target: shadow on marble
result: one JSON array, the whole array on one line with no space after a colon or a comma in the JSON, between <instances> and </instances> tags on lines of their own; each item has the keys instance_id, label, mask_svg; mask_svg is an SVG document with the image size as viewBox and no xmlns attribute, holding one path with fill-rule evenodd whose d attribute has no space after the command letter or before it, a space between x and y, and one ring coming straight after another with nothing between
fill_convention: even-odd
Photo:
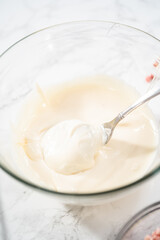
<instances>
[{"instance_id":1,"label":"shadow on marble","mask_svg":"<svg viewBox=\"0 0 160 240\"><path fill-rule=\"evenodd\" d=\"M150 194L150 190L152 190L152 183L151 183L145 185L142 190L141 188L127 196L124 197L118 200L113 201L113 202L102 205L94 206L87 206L85 207L81 206L65 205L66 213L71 215L75 219L75 223L77 226L83 225L83 229L87 229L87 231L92 232L93 235L97 237L96 239L101 239L114 240L117 233L125 222L138 211L144 206L144 197L147 198L147 195ZM117 226L115 232L114 226Z\"/></svg>"}]
</instances>

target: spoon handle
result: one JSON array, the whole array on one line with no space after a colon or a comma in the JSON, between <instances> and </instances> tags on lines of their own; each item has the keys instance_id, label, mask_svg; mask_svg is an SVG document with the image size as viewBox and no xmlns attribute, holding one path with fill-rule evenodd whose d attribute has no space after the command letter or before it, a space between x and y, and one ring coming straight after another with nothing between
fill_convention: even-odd
<instances>
[{"instance_id":1,"label":"spoon handle","mask_svg":"<svg viewBox=\"0 0 160 240\"><path fill-rule=\"evenodd\" d=\"M130 113L137 108L151 99L155 97L160 94L160 86L159 88L155 88L150 90L147 92L141 97L133 104L125 110L121 112L118 116L120 117L120 120L127 116Z\"/></svg>"},{"instance_id":2,"label":"spoon handle","mask_svg":"<svg viewBox=\"0 0 160 240\"><path fill-rule=\"evenodd\" d=\"M158 60L158 65L156 73L154 76L154 77L152 80L153 83L154 81L154 86L152 83L153 88L149 88L149 90L134 103L126 109L118 114L114 119L110 121L103 124L104 130L105 128L106 136L107 136L105 144L109 141L113 133L114 129L119 122L134 110L143 104L160 94L160 88L159 84L160 80L160 60ZM155 86L155 83L158 83L158 86Z\"/></svg>"},{"instance_id":3,"label":"spoon handle","mask_svg":"<svg viewBox=\"0 0 160 240\"><path fill-rule=\"evenodd\" d=\"M118 114L112 121L108 122L103 124L104 128L111 128L112 130L113 132L113 130L120 121L133 111L137 108L151 99L155 97L160 94L160 87L155 87L153 88L148 91L142 96L134 103L126 109Z\"/></svg>"}]
</instances>

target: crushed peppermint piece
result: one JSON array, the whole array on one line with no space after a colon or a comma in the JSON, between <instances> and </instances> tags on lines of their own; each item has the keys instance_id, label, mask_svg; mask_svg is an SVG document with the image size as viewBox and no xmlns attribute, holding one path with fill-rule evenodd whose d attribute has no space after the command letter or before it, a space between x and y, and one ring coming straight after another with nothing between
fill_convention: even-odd
<instances>
[{"instance_id":1,"label":"crushed peppermint piece","mask_svg":"<svg viewBox=\"0 0 160 240\"><path fill-rule=\"evenodd\" d=\"M155 61L153 64L154 67L157 67L159 63L157 62L159 61Z\"/></svg>"},{"instance_id":2,"label":"crushed peppermint piece","mask_svg":"<svg viewBox=\"0 0 160 240\"><path fill-rule=\"evenodd\" d=\"M154 75L152 74L148 75L146 78L146 82L148 82L148 83L152 81L154 77ZM159 60L160 62L159 58L158 60L156 60L153 64L154 67L156 68L159 64Z\"/></svg>"},{"instance_id":3,"label":"crushed peppermint piece","mask_svg":"<svg viewBox=\"0 0 160 240\"><path fill-rule=\"evenodd\" d=\"M146 82L151 82L153 80L154 76L153 74L150 75L146 77Z\"/></svg>"},{"instance_id":4,"label":"crushed peppermint piece","mask_svg":"<svg viewBox=\"0 0 160 240\"><path fill-rule=\"evenodd\" d=\"M143 239L146 240L160 240L160 228L156 228L158 229L156 231L151 234L153 235L148 235Z\"/></svg>"}]
</instances>

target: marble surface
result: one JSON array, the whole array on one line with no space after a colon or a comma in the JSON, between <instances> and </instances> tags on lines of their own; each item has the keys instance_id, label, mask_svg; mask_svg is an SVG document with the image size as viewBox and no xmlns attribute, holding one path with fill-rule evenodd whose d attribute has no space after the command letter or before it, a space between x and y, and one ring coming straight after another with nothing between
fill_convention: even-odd
<instances>
[{"instance_id":1,"label":"marble surface","mask_svg":"<svg viewBox=\"0 0 160 240\"><path fill-rule=\"evenodd\" d=\"M117 233L124 223L140 209L160 199L160 191L157 191L160 179L159 175L153 180L145 185L143 191L134 193L118 201L98 206L92 206L88 207L63 205L53 198L31 189L21 184L13 179L1 170L0 173L0 239L5 240L64 240L83 240L88 239L99 240L103 239L114 240ZM160 20L160 13L159 15L160 4L160 0L137 0L133 1L121 0L54 0L0 0L0 54L16 41L28 34L32 32L50 25L71 21L82 20L104 20L117 21L140 28L160 38L160 30L159 26Z\"/></svg>"}]
</instances>

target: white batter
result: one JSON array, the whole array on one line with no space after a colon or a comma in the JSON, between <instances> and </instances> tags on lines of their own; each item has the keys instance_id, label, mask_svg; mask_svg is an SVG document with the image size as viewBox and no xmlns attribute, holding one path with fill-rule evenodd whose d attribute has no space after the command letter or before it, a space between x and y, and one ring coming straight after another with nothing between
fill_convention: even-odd
<instances>
[{"instance_id":1,"label":"white batter","mask_svg":"<svg viewBox=\"0 0 160 240\"><path fill-rule=\"evenodd\" d=\"M74 81L70 84L57 87L51 87L43 90L38 86L27 99L24 105L19 118L17 122L15 142L21 171L28 176L30 180L58 191L80 193L85 192L97 192L112 189L129 183L143 176L152 163L155 156L158 137L156 133L152 115L147 107L142 107L131 114L118 125L111 139L107 145L103 145L105 141L103 129L99 125L114 118L119 112L123 110L136 100L137 94L132 88L107 77L95 77L78 81Z\"/></svg>"},{"instance_id":2,"label":"white batter","mask_svg":"<svg viewBox=\"0 0 160 240\"><path fill-rule=\"evenodd\" d=\"M77 173L93 168L96 162L95 157L97 153L104 144L107 137L104 129L102 125L96 126L87 124L79 120L67 120L61 122L50 128L45 132L41 138L40 145L41 151L42 149L43 158L47 165L52 169L62 174L67 174L69 175ZM30 152L30 149L27 151Z\"/></svg>"}]
</instances>

